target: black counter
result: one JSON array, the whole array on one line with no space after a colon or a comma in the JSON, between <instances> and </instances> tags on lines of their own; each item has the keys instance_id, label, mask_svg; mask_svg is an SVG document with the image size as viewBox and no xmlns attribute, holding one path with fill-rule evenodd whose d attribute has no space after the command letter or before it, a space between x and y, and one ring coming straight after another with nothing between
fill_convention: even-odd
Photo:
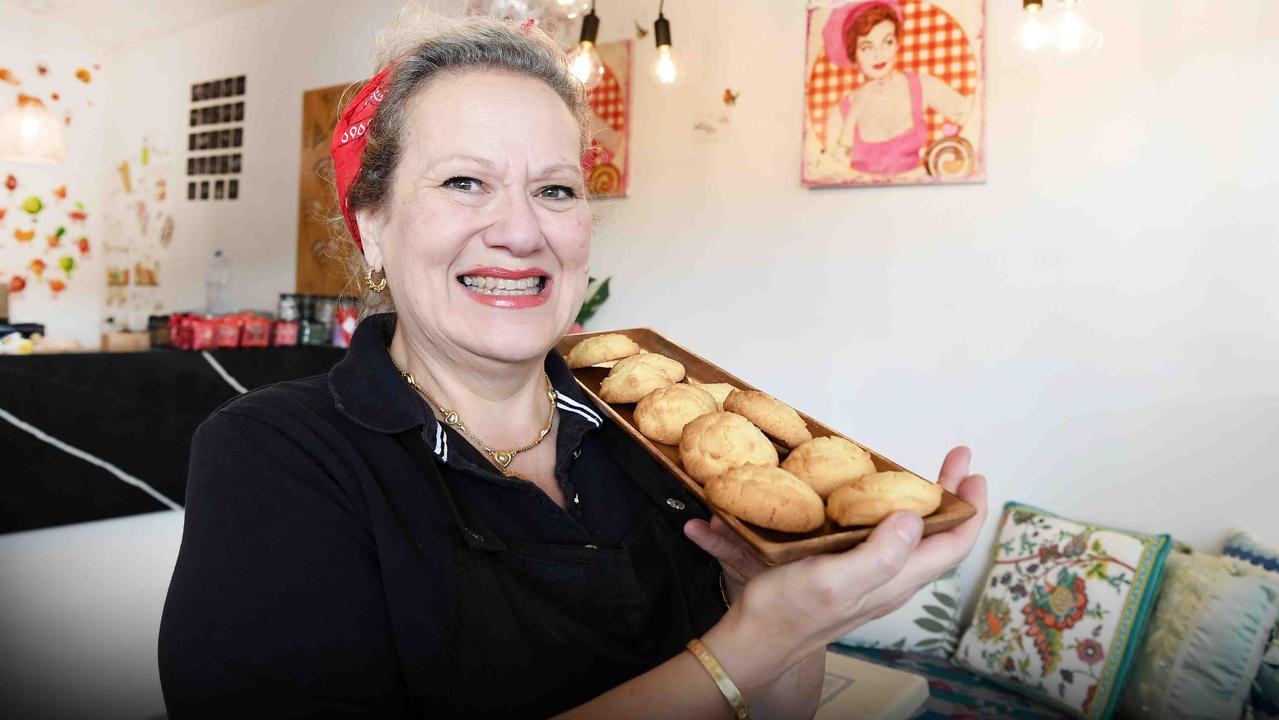
<instances>
[{"instance_id":1,"label":"black counter","mask_svg":"<svg viewBox=\"0 0 1279 720\"><path fill-rule=\"evenodd\" d=\"M182 505L191 437L197 426L218 406L239 394L237 386L249 390L269 383L327 373L346 351L326 346L198 351L157 350L135 353L83 353L0 357L0 514L0 533L155 511Z\"/></svg>"}]
</instances>

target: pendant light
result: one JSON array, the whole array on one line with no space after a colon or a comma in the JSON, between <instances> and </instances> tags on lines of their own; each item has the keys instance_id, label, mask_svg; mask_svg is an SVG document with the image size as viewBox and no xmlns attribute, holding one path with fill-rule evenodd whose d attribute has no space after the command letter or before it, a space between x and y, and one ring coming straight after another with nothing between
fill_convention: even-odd
<instances>
[{"instance_id":1,"label":"pendant light","mask_svg":"<svg viewBox=\"0 0 1279 720\"><path fill-rule=\"evenodd\" d=\"M664 0L659 1L659 16L654 25L654 33L658 56L653 68L653 74L656 80L663 86L670 86L676 84L680 77L680 70L673 54L669 21L663 16Z\"/></svg>"},{"instance_id":2,"label":"pendant light","mask_svg":"<svg viewBox=\"0 0 1279 720\"><path fill-rule=\"evenodd\" d=\"M65 148L62 126L58 118L37 98L19 93L16 105L0 117L0 160L16 162L47 164L60 163L65 159Z\"/></svg>"},{"instance_id":3,"label":"pendant light","mask_svg":"<svg viewBox=\"0 0 1279 720\"><path fill-rule=\"evenodd\" d=\"M569 56L568 61L571 74L582 82L587 91L592 90L602 82L604 74L604 65L595 47L600 21L595 12L594 2L591 2L590 9L583 19L579 43Z\"/></svg>"},{"instance_id":4,"label":"pendant light","mask_svg":"<svg viewBox=\"0 0 1279 720\"><path fill-rule=\"evenodd\" d=\"M1084 17L1078 0L1059 0L1061 5L1054 30L1054 47L1060 55L1067 58L1089 58L1101 47L1102 33L1091 26Z\"/></svg>"},{"instance_id":5,"label":"pendant light","mask_svg":"<svg viewBox=\"0 0 1279 720\"><path fill-rule=\"evenodd\" d=\"M1024 15L1021 27L1020 37L1023 48L1028 52L1036 52L1040 50L1048 43L1048 31L1043 21L1042 15L1043 11L1043 0L1023 0Z\"/></svg>"}]
</instances>

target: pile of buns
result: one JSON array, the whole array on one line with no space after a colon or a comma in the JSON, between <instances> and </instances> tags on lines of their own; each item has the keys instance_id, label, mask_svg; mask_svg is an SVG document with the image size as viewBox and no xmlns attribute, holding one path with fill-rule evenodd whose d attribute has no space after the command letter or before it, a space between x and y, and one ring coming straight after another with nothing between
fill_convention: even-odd
<instances>
[{"instance_id":1,"label":"pile of buns","mask_svg":"<svg viewBox=\"0 0 1279 720\"><path fill-rule=\"evenodd\" d=\"M646 352L623 334L604 334L585 339L572 349L567 359L571 369L612 363L611 370L600 386L599 397L610 404L636 403L633 414L637 430L652 441L678 447L680 461L686 473L704 486L707 497L715 505L742 520L773 530L801 533L819 529L827 518L841 526L872 526L897 510L908 510L924 517L936 511L942 500L941 486L904 471L879 472L867 450L839 436L813 438L803 418L792 408L761 391L744 391L723 383L704 384L686 380L686 370L680 362L657 353ZM786 447L784 459L778 455L778 445Z\"/></svg>"}]
</instances>

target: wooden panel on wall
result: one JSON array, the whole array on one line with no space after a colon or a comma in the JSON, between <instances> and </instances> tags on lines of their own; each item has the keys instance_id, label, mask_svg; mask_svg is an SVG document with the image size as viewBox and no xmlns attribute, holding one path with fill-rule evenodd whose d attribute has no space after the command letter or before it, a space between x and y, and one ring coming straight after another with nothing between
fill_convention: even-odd
<instances>
[{"instance_id":1,"label":"wooden panel on wall","mask_svg":"<svg viewBox=\"0 0 1279 720\"><path fill-rule=\"evenodd\" d=\"M304 92L302 115L299 212L296 277L296 293L322 295L352 295L355 289L349 286L342 263L331 257L327 250L334 233L328 219L338 216L332 182L332 166L330 154L330 142L344 93L349 86L344 84Z\"/></svg>"}]
</instances>

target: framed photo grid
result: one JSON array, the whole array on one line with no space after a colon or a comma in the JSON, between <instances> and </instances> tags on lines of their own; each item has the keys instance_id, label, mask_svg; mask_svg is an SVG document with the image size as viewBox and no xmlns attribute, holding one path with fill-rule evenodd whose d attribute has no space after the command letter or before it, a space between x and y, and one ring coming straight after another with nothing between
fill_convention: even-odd
<instances>
[{"instance_id":1,"label":"framed photo grid","mask_svg":"<svg viewBox=\"0 0 1279 720\"><path fill-rule=\"evenodd\" d=\"M188 134L187 153L187 199L191 201L222 200L237 200L239 196L239 177L243 168L242 150L244 139L246 76L241 75L195 83L190 86L190 107L187 118Z\"/></svg>"}]
</instances>

